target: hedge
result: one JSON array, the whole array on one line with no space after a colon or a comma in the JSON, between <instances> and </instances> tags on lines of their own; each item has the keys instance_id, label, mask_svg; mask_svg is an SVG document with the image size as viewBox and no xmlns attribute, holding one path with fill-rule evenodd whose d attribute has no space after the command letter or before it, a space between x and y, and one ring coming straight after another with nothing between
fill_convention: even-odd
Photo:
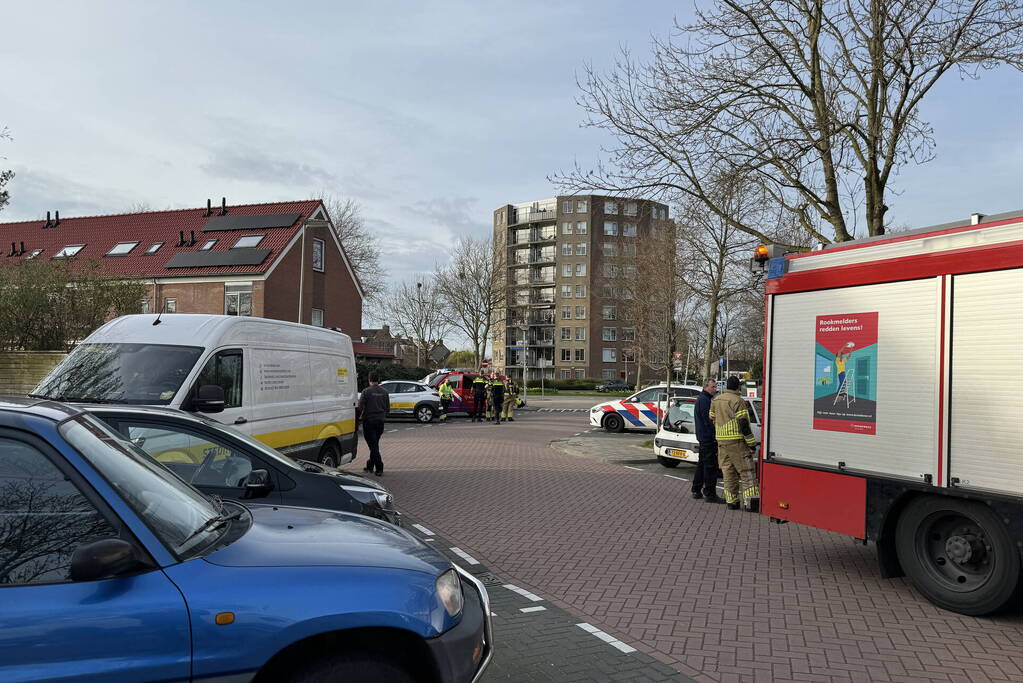
<instances>
[{"instance_id":1,"label":"hedge","mask_svg":"<svg viewBox=\"0 0 1023 683\"><path fill-rule=\"evenodd\" d=\"M359 392L363 390L368 384L368 373L376 370L381 381L390 380L407 380L420 381L433 371L425 368L413 368L390 364L380 364L373 362L356 362Z\"/></svg>"}]
</instances>

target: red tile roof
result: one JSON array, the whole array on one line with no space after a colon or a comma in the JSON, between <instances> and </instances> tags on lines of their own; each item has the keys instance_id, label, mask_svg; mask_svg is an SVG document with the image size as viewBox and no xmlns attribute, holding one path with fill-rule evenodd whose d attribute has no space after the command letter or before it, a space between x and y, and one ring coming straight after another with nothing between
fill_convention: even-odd
<instances>
[{"instance_id":1,"label":"red tile roof","mask_svg":"<svg viewBox=\"0 0 1023 683\"><path fill-rule=\"evenodd\" d=\"M368 357L391 358L395 358L394 354L383 350L370 344L363 342L353 341L352 344L354 353L356 357Z\"/></svg>"},{"instance_id":2,"label":"red tile roof","mask_svg":"<svg viewBox=\"0 0 1023 683\"><path fill-rule=\"evenodd\" d=\"M76 261L98 261L112 274L130 277L165 277L231 274L263 274L272 265L303 224L322 203L318 200L297 201L228 206L226 216L234 216L299 213L300 217L290 227L203 232L202 228L208 220L205 207L189 209L79 217L61 217L57 227L44 228L45 219L0 224L0 263L22 262L35 249L44 249L36 258L50 258L65 246L85 244L84 248L76 255ZM198 252L203 243L211 239L218 240L211 251L227 251L241 237L247 235L266 235L257 247L271 251L259 265L170 268L164 267L175 254L182 252ZM138 240L138 244L127 256L105 256L117 243ZM195 232L195 245L177 247L181 230L188 241L191 230ZM12 242L18 245L24 242L25 254L9 257ZM163 246L153 254L145 253L156 242L164 242ZM218 216L221 207L214 205L212 217Z\"/></svg>"}]
</instances>

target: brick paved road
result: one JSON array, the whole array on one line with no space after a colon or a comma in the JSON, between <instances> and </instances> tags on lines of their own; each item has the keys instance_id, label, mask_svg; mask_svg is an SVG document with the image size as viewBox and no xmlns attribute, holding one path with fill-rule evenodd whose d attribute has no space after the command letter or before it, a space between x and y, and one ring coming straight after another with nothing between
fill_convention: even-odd
<instances>
[{"instance_id":1,"label":"brick paved road","mask_svg":"<svg viewBox=\"0 0 1023 683\"><path fill-rule=\"evenodd\" d=\"M946 613L918 597L903 579L885 580L878 577L873 548L860 546L846 537L796 525L773 525L761 516L731 511L688 498L688 483L608 461L564 454L548 447L548 443L587 429L583 414L534 413L502 426L464 422L412 428L386 434L382 447L388 472L385 479L401 507L480 560L505 579L534 592L619 639L701 681L827 681L836 680L921 681L1023 681L1023 613L980 619Z\"/></svg>"}]
</instances>

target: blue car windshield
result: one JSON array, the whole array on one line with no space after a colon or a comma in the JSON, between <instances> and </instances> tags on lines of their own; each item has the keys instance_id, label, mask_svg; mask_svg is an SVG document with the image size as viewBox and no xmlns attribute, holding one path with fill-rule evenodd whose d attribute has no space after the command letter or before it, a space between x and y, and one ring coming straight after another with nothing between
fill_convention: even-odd
<instances>
[{"instance_id":1,"label":"blue car windshield","mask_svg":"<svg viewBox=\"0 0 1023 683\"><path fill-rule=\"evenodd\" d=\"M213 526L196 532L221 513L198 491L144 453L117 437L92 416L80 415L61 424L59 430L64 439L80 453L110 484L120 496L175 555L182 559L219 536L224 529Z\"/></svg>"},{"instance_id":2,"label":"blue car windshield","mask_svg":"<svg viewBox=\"0 0 1023 683\"><path fill-rule=\"evenodd\" d=\"M31 396L69 402L110 403L152 405L166 405L170 403L203 352L203 347L137 343L90 343L80 345L37 386Z\"/></svg>"}]
</instances>

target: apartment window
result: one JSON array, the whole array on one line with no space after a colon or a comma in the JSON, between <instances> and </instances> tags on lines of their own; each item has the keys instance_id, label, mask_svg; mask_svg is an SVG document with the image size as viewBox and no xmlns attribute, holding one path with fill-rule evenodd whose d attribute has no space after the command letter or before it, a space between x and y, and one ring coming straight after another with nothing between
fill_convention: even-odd
<instances>
[{"instance_id":1,"label":"apartment window","mask_svg":"<svg viewBox=\"0 0 1023 683\"><path fill-rule=\"evenodd\" d=\"M638 204L635 202L626 202L624 205L624 214L627 216L631 216L633 217L638 215Z\"/></svg>"},{"instance_id":2,"label":"apartment window","mask_svg":"<svg viewBox=\"0 0 1023 683\"><path fill-rule=\"evenodd\" d=\"M614 369L602 369L601 374L602 379L607 380L616 378L616 373Z\"/></svg>"},{"instance_id":3,"label":"apartment window","mask_svg":"<svg viewBox=\"0 0 1023 683\"><path fill-rule=\"evenodd\" d=\"M83 249L85 245L70 245L64 247L54 254L53 259L61 258L66 258L73 257Z\"/></svg>"},{"instance_id":4,"label":"apartment window","mask_svg":"<svg viewBox=\"0 0 1023 683\"><path fill-rule=\"evenodd\" d=\"M637 244L623 244L622 247L622 252L623 256L630 257L637 257Z\"/></svg>"},{"instance_id":5,"label":"apartment window","mask_svg":"<svg viewBox=\"0 0 1023 683\"><path fill-rule=\"evenodd\" d=\"M574 358L576 362L585 362L585 349L581 348L574 349Z\"/></svg>"},{"instance_id":6,"label":"apartment window","mask_svg":"<svg viewBox=\"0 0 1023 683\"><path fill-rule=\"evenodd\" d=\"M571 264L563 264L562 271L563 277L571 277L573 272Z\"/></svg>"},{"instance_id":7,"label":"apartment window","mask_svg":"<svg viewBox=\"0 0 1023 683\"><path fill-rule=\"evenodd\" d=\"M573 224L570 222L562 222L562 234L567 235L573 234Z\"/></svg>"},{"instance_id":8,"label":"apartment window","mask_svg":"<svg viewBox=\"0 0 1023 683\"><path fill-rule=\"evenodd\" d=\"M617 307L613 305L606 305L602 307L602 318L605 320L617 320Z\"/></svg>"},{"instance_id":9,"label":"apartment window","mask_svg":"<svg viewBox=\"0 0 1023 683\"><path fill-rule=\"evenodd\" d=\"M635 353L633 350L622 350L622 361L625 362L632 362L632 363L636 362Z\"/></svg>"},{"instance_id":10,"label":"apartment window","mask_svg":"<svg viewBox=\"0 0 1023 683\"><path fill-rule=\"evenodd\" d=\"M157 252L164 244L164 242L159 242L153 244L147 249L146 254L153 254Z\"/></svg>"},{"instance_id":11,"label":"apartment window","mask_svg":"<svg viewBox=\"0 0 1023 683\"><path fill-rule=\"evenodd\" d=\"M587 200L576 200L576 213L587 213Z\"/></svg>"},{"instance_id":12,"label":"apartment window","mask_svg":"<svg viewBox=\"0 0 1023 683\"><path fill-rule=\"evenodd\" d=\"M602 341L617 341L617 328L613 327L604 327L602 330Z\"/></svg>"},{"instance_id":13,"label":"apartment window","mask_svg":"<svg viewBox=\"0 0 1023 683\"><path fill-rule=\"evenodd\" d=\"M561 369L560 372L560 379L572 379L572 370L568 369Z\"/></svg>"},{"instance_id":14,"label":"apartment window","mask_svg":"<svg viewBox=\"0 0 1023 683\"><path fill-rule=\"evenodd\" d=\"M575 306L575 319L585 319L586 315L585 306Z\"/></svg>"},{"instance_id":15,"label":"apartment window","mask_svg":"<svg viewBox=\"0 0 1023 683\"><path fill-rule=\"evenodd\" d=\"M252 315L251 301L252 283L245 283L243 284L229 284L225 285L225 315L233 315L248 316Z\"/></svg>"},{"instance_id":16,"label":"apartment window","mask_svg":"<svg viewBox=\"0 0 1023 683\"><path fill-rule=\"evenodd\" d=\"M637 228L636 224L632 223L624 223L623 228L622 235L628 237L635 237L637 234Z\"/></svg>"},{"instance_id":17,"label":"apartment window","mask_svg":"<svg viewBox=\"0 0 1023 683\"><path fill-rule=\"evenodd\" d=\"M312 308L311 311L311 322L312 326L322 327L324 326L323 315L323 309Z\"/></svg>"},{"instance_id":18,"label":"apartment window","mask_svg":"<svg viewBox=\"0 0 1023 683\"><path fill-rule=\"evenodd\" d=\"M586 327L575 327L575 339L578 341L585 341L586 337Z\"/></svg>"},{"instance_id":19,"label":"apartment window","mask_svg":"<svg viewBox=\"0 0 1023 683\"><path fill-rule=\"evenodd\" d=\"M586 285L575 285L575 298L585 298L586 294Z\"/></svg>"},{"instance_id":20,"label":"apartment window","mask_svg":"<svg viewBox=\"0 0 1023 683\"><path fill-rule=\"evenodd\" d=\"M618 265L609 263L603 263L603 273L604 277L612 278L617 277L618 273Z\"/></svg>"},{"instance_id":21,"label":"apartment window","mask_svg":"<svg viewBox=\"0 0 1023 683\"><path fill-rule=\"evenodd\" d=\"M622 319L625 320L631 321L635 319L635 315L631 307L626 307L623 311ZM630 296L629 298L634 298Z\"/></svg>"},{"instance_id":22,"label":"apartment window","mask_svg":"<svg viewBox=\"0 0 1023 683\"><path fill-rule=\"evenodd\" d=\"M602 361L606 363L611 363L616 362L616 348L602 348Z\"/></svg>"},{"instance_id":23,"label":"apartment window","mask_svg":"<svg viewBox=\"0 0 1023 683\"><path fill-rule=\"evenodd\" d=\"M249 235L240 237L233 246L232 248L250 248L257 247L265 236L266 235Z\"/></svg>"},{"instance_id":24,"label":"apartment window","mask_svg":"<svg viewBox=\"0 0 1023 683\"><path fill-rule=\"evenodd\" d=\"M622 341L635 341L635 328L631 327L622 327Z\"/></svg>"},{"instance_id":25,"label":"apartment window","mask_svg":"<svg viewBox=\"0 0 1023 683\"><path fill-rule=\"evenodd\" d=\"M584 379L585 377L585 370L578 369L576 370L575 371L575 378L578 379Z\"/></svg>"},{"instance_id":26,"label":"apartment window","mask_svg":"<svg viewBox=\"0 0 1023 683\"><path fill-rule=\"evenodd\" d=\"M572 332L572 327L561 327L561 340L571 340Z\"/></svg>"},{"instance_id":27,"label":"apartment window","mask_svg":"<svg viewBox=\"0 0 1023 683\"><path fill-rule=\"evenodd\" d=\"M565 200L562 204L562 213L573 213L573 200Z\"/></svg>"},{"instance_id":28,"label":"apartment window","mask_svg":"<svg viewBox=\"0 0 1023 683\"><path fill-rule=\"evenodd\" d=\"M562 319L567 320L572 319L572 306L563 306L561 310L562 314Z\"/></svg>"},{"instance_id":29,"label":"apartment window","mask_svg":"<svg viewBox=\"0 0 1023 683\"><path fill-rule=\"evenodd\" d=\"M561 285L561 296L564 298L571 298L573 290L571 285Z\"/></svg>"},{"instance_id":30,"label":"apartment window","mask_svg":"<svg viewBox=\"0 0 1023 683\"><path fill-rule=\"evenodd\" d=\"M624 270L624 276L628 279L635 279L637 274L637 270L636 266L625 266L623 270Z\"/></svg>"},{"instance_id":31,"label":"apartment window","mask_svg":"<svg viewBox=\"0 0 1023 683\"><path fill-rule=\"evenodd\" d=\"M618 214L618 206L617 202L611 201L605 201L604 206L604 214Z\"/></svg>"},{"instance_id":32,"label":"apartment window","mask_svg":"<svg viewBox=\"0 0 1023 683\"><path fill-rule=\"evenodd\" d=\"M587 255L587 243L577 243L575 247L575 254L578 256L583 256Z\"/></svg>"},{"instance_id":33,"label":"apartment window","mask_svg":"<svg viewBox=\"0 0 1023 683\"><path fill-rule=\"evenodd\" d=\"M140 305L140 313L145 314L150 312L150 307L148 299L141 299L139 303Z\"/></svg>"},{"instance_id":34,"label":"apartment window","mask_svg":"<svg viewBox=\"0 0 1023 683\"><path fill-rule=\"evenodd\" d=\"M314 271L323 272L324 270L324 241L319 239L313 239L312 256L312 267Z\"/></svg>"},{"instance_id":35,"label":"apartment window","mask_svg":"<svg viewBox=\"0 0 1023 683\"><path fill-rule=\"evenodd\" d=\"M617 256L617 245L613 243L604 242L602 245L603 256L608 257L613 257Z\"/></svg>"},{"instance_id":36,"label":"apartment window","mask_svg":"<svg viewBox=\"0 0 1023 683\"><path fill-rule=\"evenodd\" d=\"M615 291L613 286L609 285L604 285L603 288L603 294L602 294L604 298L615 298Z\"/></svg>"},{"instance_id":37,"label":"apartment window","mask_svg":"<svg viewBox=\"0 0 1023 683\"><path fill-rule=\"evenodd\" d=\"M165 298L164 301L163 312L170 314L176 313L176 298Z\"/></svg>"},{"instance_id":38,"label":"apartment window","mask_svg":"<svg viewBox=\"0 0 1023 683\"><path fill-rule=\"evenodd\" d=\"M564 348L560 350L560 357L561 361L571 361L571 349Z\"/></svg>"},{"instance_id":39,"label":"apartment window","mask_svg":"<svg viewBox=\"0 0 1023 683\"><path fill-rule=\"evenodd\" d=\"M587 234L587 221L580 221L576 223L576 234L584 235Z\"/></svg>"},{"instance_id":40,"label":"apartment window","mask_svg":"<svg viewBox=\"0 0 1023 683\"><path fill-rule=\"evenodd\" d=\"M129 254L139 243L138 241L130 241L126 242L121 242L117 244L108 251L106 255L109 256L120 256Z\"/></svg>"},{"instance_id":41,"label":"apartment window","mask_svg":"<svg viewBox=\"0 0 1023 683\"><path fill-rule=\"evenodd\" d=\"M573 247L571 243L562 243L562 255L567 256L571 256L573 253Z\"/></svg>"},{"instance_id":42,"label":"apartment window","mask_svg":"<svg viewBox=\"0 0 1023 683\"><path fill-rule=\"evenodd\" d=\"M618 234L618 226L617 222L610 221L606 221L604 224L604 235L609 236L614 236Z\"/></svg>"},{"instance_id":43,"label":"apartment window","mask_svg":"<svg viewBox=\"0 0 1023 683\"><path fill-rule=\"evenodd\" d=\"M575 266L575 275L581 277L586 275L586 263L576 263Z\"/></svg>"},{"instance_id":44,"label":"apartment window","mask_svg":"<svg viewBox=\"0 0 1023 683\"><path fill-rule=\"evenodd\" d=\"M217 243L217 239L211 239L206 241L200 248L200 250L205 251L210 250Z\"/></svg>"}]
</instances>

